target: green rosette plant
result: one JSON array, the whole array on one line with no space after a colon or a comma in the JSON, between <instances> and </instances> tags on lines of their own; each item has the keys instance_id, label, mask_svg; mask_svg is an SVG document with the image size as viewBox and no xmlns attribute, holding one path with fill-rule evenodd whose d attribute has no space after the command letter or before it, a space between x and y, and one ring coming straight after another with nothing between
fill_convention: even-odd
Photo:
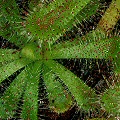
<instances>
[{"instance_id":1,"label":"green rosette plant","mask_svg":"<svg viewBox=\"0 0 120 120\"><path fill-rule=\"evenodd\" d=\"M5 80L9 80L9 77L13 75L17 71L21 71L5 91L0 97L0 119L9 119L14 117L18 108L18 104L22 96L23 100L22 102L21 109L20 118L24 120L38 120L38 110L39 106L38 102L41 102L38 95L39 91L40 81L40 77L42 76L48 94L47 97L49 101L49 109L59 114L66 112L67 110L71 108L76 104L81 109L88 112L92 110L93 111L97 109L104 109L108 114L112 114L112 116L117 117L120 115L120 85L119 87L120 80L118 76L120 75L119 53L120 51L120 38L118 32L116 34L112 34L112 31L117 23L119 19L120 15L120 0L112 0L110 5L102 16L96 28L82 36L77 36L73 39L71 39L64 41L58 41L59 38L67 35L66 32L71 30L75 26L83 21L87 21L91 16L96 14L101 4L99 0L55 0L47 4L38 0L28 0L29 6L29 11L23 16L20 15L20 9L17 4L15 0L10 1L6 0L0 0L0 36L6 39L11 43L16 45L20 49L14 49L0 48L0 82L1 86ZM102 59L111 60L113 67L113 71L115 76L112 80L112 86L108 81L109 88L101 94L97 95L94 89L85 84L81 79L56 60L61 59L81 59L79 58L98 59ZM117 78L117 82L115 82L116 77Z\"/></svg>"}]
</instances>

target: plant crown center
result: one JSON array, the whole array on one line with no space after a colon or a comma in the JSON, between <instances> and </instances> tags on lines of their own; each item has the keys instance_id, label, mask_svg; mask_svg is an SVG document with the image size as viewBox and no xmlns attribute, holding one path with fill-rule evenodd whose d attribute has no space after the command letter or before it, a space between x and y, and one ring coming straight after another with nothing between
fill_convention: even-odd
<instances>
[{"instance_id":1,"label":"plant crown center","mask_svg":"<svg viewBox=\"0 0 120 120\"><path fill-rule=\"evenodd\" d=\"M20 53L20 57L25 58L29 60L36 60L43 59L47 60L48 58L44 56L45 52L46 51L49 49L45 49L39 46L39 45L35 43L31 43L29 44L28 44L22 49Z\"/></svg>"}]
</instances>

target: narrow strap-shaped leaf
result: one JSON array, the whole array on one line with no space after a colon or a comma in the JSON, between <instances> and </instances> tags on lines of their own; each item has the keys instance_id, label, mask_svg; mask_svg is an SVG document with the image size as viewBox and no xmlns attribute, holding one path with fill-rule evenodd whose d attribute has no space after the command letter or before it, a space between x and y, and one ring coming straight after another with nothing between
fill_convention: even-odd
<instances>
[{"instance_id":1,"label":"narrow strap-shaped leaf","mask_svg":"<svg viewBox=\"0 0 120 120\"><path fill-rule=\"evenodd\" d=\"M81 22L89 19L90 17L91 16L95 14L97 10L100 6L100 1L98 0L92 0L80 11L74 18L75 22L74 20L73 24L81 23Z\"/></svg>"},{"instance_id":2,"label":"narrow strap-shaped leaf","mask_svg":"<svg viewBox=\"0 0 120 120\"><path fill-rule=\"evenodd\" d=\"M78 0L74 1L76 0L57 0L51 3L46 7L45 6L40 9L36 9L26 20L27 20L25 24L26 26L26 31L30 33L32 33L41 40L46 41L48 41L49 44L51 44L57 40L60 36L61 34L65 33L66 30L70 28L72 24L71 23L75 20L71 21L75 16L76 16L78 12L84 8L90 1L91 0L86 0L82 1ZM68 16L69 14L69 18Z\"/></svg>"},{"instance_id":3,"label":"narrow strap-shaped leaf","mask_svg":"<svg viewBox=\"0 0 120 120\"><path fill-rule=\"evenodd\" d=\"M8 61L12 61L16 59L19 59L19 51L11 49L0 49L0 62Z\"/></svg>"},{"instance_id":4,"label":"narrow strap-shaped leaf","mask_svg":"<svg viewBox=\"0 0 120 120\"><path fill-rule=\"evenodd\" d=\"M94 105L92 104L95 104L96 96L96 94L82 81L74 74L70 71L68 70L63 66L56 62L52 60L49 60L44 62L47 66L51 68L51 69L56 75L60 77L60 78L65 84L68 88L74 97L80 107L86 110L93 109L94 109Z\"/></svg>"},{"instance_id":5,"label":"narrow strap-shaped leaf","mask_svg":"<svg viewBox=\"0 0 120 120\"><path fill-rule=\"evenodd\" d=\"M10 63L8 63L8 64L1 67L0 68L0 83L5 79L9 77L11 75L18 70L22 68L31 62L31 61L24 59L19 59L14 61Z\"/></svg>"},{"instance_id":6,"label":"narrow strap-shaped leaf","mask_svg":"<svg viewBox=\"0 0 120 120\"><path fill-rule=\"evenodd\" d=\"M108 38L107 37L101 30L97 29L95 30L93 30L86 34L86 35L79 37L79 36L73 39L74 38L70 39L68 40L70 41L67 41L63 42L63 41L56 44L56 43L51 46L52 47L51 50L53 50L57 48L60 48L58 49L62 48L71 47L77 44L88 44L93 42L97 42L96 43L100 41L101 40Z\"/></svg>"},{"instance_id":7,"label":"narrow strap-shaped leaf","mask_svg":"<svg viewBox=\"0 0 120 120\"><path fill-rule=\"evenodd\" d=\"M72 24L72 25L71 27L70 25L68 32L72 27L73 29L73 26L77 26L78 22L79 24L83 21L85 21L89 19L90 17L91 16L95 14L97 10L100 6L100 1L98 0L93 0L91 1L79 12L78 13L68 24ZM92 35L89 34L85 37L89 37L88 38ZM94 35L95 33L98 34L97 32L101 32L99 31L95 31ZM99 34L99 36L103 36L101 35Z\"/></svg>"},{"instance_id":8,"label":"narrow strap-shaped leaf","mask_svg":"<svg viewBox=\"0 0 120 120\"><path fill-rule=\"evenodd\" d=\"M119 83L116 83L103 93L103 95L101 95L101 102L102 106L106 111L114 116L120 116L120 75L119 73L118 82Z\"/></svg>"},{"instance_id":9,"label":"narrow strap-shaped leaf","mask_svg":"<svg viewBox=\"0 0 120 120\"><path fill-rule=\"evenodd\" d=\"M1 67L9 63L11 61L3 61L5 62L0 62L0 67Z\"/></svg>"},{"instance_id":10,"label":"narrow strap-shaped leaf","mask_svg":"<svg viewBox=\"0 0 120 120\"><path fill-rule=\"evenodd\" d=\"M5 17L13 22L12 20L15 20L13 21L18 20L20 19L20 18L19 14L20 16L18 5L16 4L16 0L9 1L7 0L1 0L0 2L1 6L0 7L1 7L0 12L1 10L1 15L4 15Z\"/></svg>"},{"instance_id":11,"label":"narrow strap-shaped leaf","mask_svg":"<svg viewBox=\"0 0 120 120\"><path fill-rule=\"evenodd\" d=\"M110 33L113 29L116 24L120 18L120 1L118 0L112 0L111 5L110 3L109 9L108 7L105 13L102 17L98 24L98 28L102 29L104 33L105 31L106 34L110 34Z\"/></svg>"},{"instance_id":12,"label":"narrow strap-shaped leaf","mask_svg":"<svg viewBox=\"0 0 120 120\"><path fill-rule=\"evenodd\" d=\"M23 20L22 20L19 12L19 8L17 4L16 5L16 0L9 1L7 0L1 0L0 3L1 4L0 8L1 6L0 10L1 8L0 13L1 13L0 16L0 35L4 38L8 40L16 45L20 47L27 42L28 38L28 37L24 35L22 37L21 35L21 31L23 26L22 25ZM23 30L22 32L24 32Z\"/></svg>"},{"instance_id":13,"label":"narrow strap-shaped leaf","mask_svg":"<svg viewBox=\"0 0 120 120\"><path fill-rule=\"evenodd\" d=\"M77 40L76 40L76 44L72 44L74 43L75 43L75 42L71 43L73 42L67 42L61 45L56 45L56 49L55 47L50 51L46 52L45 56L47 57L45 58L52 59L50 58L55 59L67 58L65 59L73 58L99 58L99 59L108 58L108 56L112 56L112 53L108 51L110 50L112 45L114 44L114 40L120 38L114 37L112 38L110 38L102 39L96 42L85 43L81 43L81 41Z\"/></svg>"},{"instance_id":14,"label":"narrow strap-shaped leaf","mask_svg":"<svg viewBox=\"0 0 120 120\"><path fill-rule=\"evenodd\" d=\"M70 41L60 42L56 44L53 44L51 47L51 51L52 51L54 51L56 48L56 50L59 49L68 48L66 47L70 48L76 45L82 44L83 45L88 45L90 43L95 43L96 41L96 43L100 41L101 39L105 39L106 37L106 35L99 29L95 29L97 30L93 30L88 33L84 36L80 37L77 37L73 39L68 40ZM45 54L47 55L48 53L47 52L51 52L50 51L47 51ZM49 54L50 56L51 54L52 53Z\"/></svg>"},{"instance_id":15,"label":"narrow strap-shaped leaf","mask_svg":"<svg viewBox=\"0 0 120 120\"><path fill-rule=\"evenodd\" d=\"M26 76L26 72L24 69L15 79L10 85L9 87L5 92L4 97L3 95L0 99L0 118L5 119L10 118L8 117L13 116L17 107L17 105L20 100L20 98L24 89L26 81L25 76Z\"/></svg>"},{"instance_id":16,"label":"narrow strap-shaped leaf","mask_svg":"<svg viewBox=\"0 0 120 120\"><path fill-rule=\"evenodd\" d=\"M118 74L120 73L120 37L119 35L117 39L114 39L114 41L111 48L110 52L111 54L112 59L113 57L114 71L117 75Z\"/></svg>"},{"instance_id":17,"label":"narrow strap-shaped leaf","mask_svg":"<svg viewBox=\"0 0 120 120\"><path fill-rule=\"evenodd\" d=\"M27 119L34 120L38 120L37 116L38 110L38 85L40 76L41 66L41 62L39 61L28 65L27 68L27 83L25 93L23 99L24 97L24 102L22 110L21 118L25 120L29 120Z\"/></svg>"},{"instance_id":18,"label":"narrow strap-shaped leaf","mask_svg":"<svg viewBox=\"0 0 120 120\"><path fill-rule=\"evenodd\" d=\"M12 20L9 19L2 15L1 17L0 15L0 27L1 31L0 29L0 35L4 38L8 40L9 42L13 43L17 46L19 46L19 48L23 46L23 44L27 43L29 38L27 35L26 37L27 33L25 33L23 29L21 23L22 25L22 20L20 21L21 20L18 21L16 19ZM15 20L17 21L13 21Z\"/></svg>"},{"instance_id":19,"label":"narrow strap-shaped leaf","mask_svg":"<svg viewBox=\"0 0 120 120\"><path fill-rule=\"evenodd\" d=\"M44 65L43 72L43 76L45 84L47 89L46 90L48 94L49 104L50 109L54 111L55 112L59 113L63 113L68 110L71 106L73 102L72 97L68 92L66 89L65 91L65 89L59 81L55 74L52 72L50 68Z\"/></svg>"}]
</instances>

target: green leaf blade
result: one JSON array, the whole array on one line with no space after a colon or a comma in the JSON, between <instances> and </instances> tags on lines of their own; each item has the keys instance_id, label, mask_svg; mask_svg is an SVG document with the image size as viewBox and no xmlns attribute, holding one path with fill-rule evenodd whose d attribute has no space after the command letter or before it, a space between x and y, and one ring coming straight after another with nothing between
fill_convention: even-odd
<instances>
[{"instance_id":1,"label":"green leaf blade","mask_svg":"<svg viewBox=\"0 0 120 120\"><path fill-rule=\"evenodd\" d=\"M19 46L19 48L20 48L29 41L29 37L28 37L24 34L28 34L26 33L25 32L23 28L22 23L23 21L22 20L18 20L18 22L16 19L12 20L8 18L8 19L4 16L0 16L0 24L1 22L0 27L1 29L0 34L3 38L8 40L9 42L13 43L17 46ZM15 20L17 21L14 21Z\"/></svg>"},{"instance_id":2,"label":"green leaf blade","mask_svg":"<svg viewBox=\"0 0 120 120\"><path fill-rule=\"evenodd\" d=\"M87 44L83 44L78 41L78 44L74 45L71 42L71 47L66 46L69 44L67 43L63 45L63 48L58 49L57 48L48 52L47 54L46 52L46 59L48 56L48 59L61 59L65 58L63 59L79 58L93 58L98 59L98 58L100 59L107 58L107 57L109 53L110 46L111 44L109 40L103 40L96 43L97 42L95 42ZM64 48L65 47L67 48Z\"/></svg>"},{"instance_id":3,"label":"green leaf blade","mask_svg":"<svg viewBox=\"0 0 120 120\"><path fill-rule=\"evenodd\" d=\"M41 40L46 41L46 40L50 43L48 44L53 44L61 35L61 34L65 33L65 31L71 27L71 23L74 21L71 21L78 12L89 3L90 0L84 0L84 2L82 1L77 0L77 1L72 0L68 0L66 1L62 0L60 1L58 0L53 2L48 5L48 7L44 7L39 10L39 9L37 10L32 14L28 18L26 23L26 31L27 31L34 34L38 38ZM71 15L68 17L67 17L70 13ZM32 21L34 22L31 22Z\"/></svg>"},{"instance_id":4,"label":"green leaf blade","mask_svg":"<svg viewBox=\"0 0 120 120\"><path fill-rule=\"evenodd\" d=\"M44 65L43 72L43 76L45 84L47 89L46 90L48 94L49 104L50 109L53 110L53 111L59 113L57 114L63 113L72 107L72 103L73 103L72 97L68 91L66 90L65 89L56 77L57 77L48 67Z\"/></svg>"},{"instance_id":5,"label":"green leaf blade","mask_svg":"<svg viewBox=\"0 0 120 120\"><path fill-rule=\"evenodd\" d=\"M19 59L14 61L10 63L8 63L8 64L1 67L0 70L0 83L5 79L9 77L11 75L18 70L22 68L31 62L33 62L25 59Z\"/></svg>"},{"instance_id":6,"label":"green leaf blade","mask_svg":"<svg viewBox=\"0 0 120 120\"><path fill-rule=\"evenodd\" d=\"M26 81L25 76L26 76L26 72L24 69L14 80L9 87L5 92L4 94L0 99L0 118L5 119L10 118L8 117L12 116L12 118L15 113L16 108L17 110L17 105L24 90L25 85Z\"/></svg>"},{"instance_id":7,"label":"green leaf blade","mask_svg":"<svg viewBox=\"0 0 120 120\"><path fill-rule=\"evenodd\" d=\"M80 22L84 21L88 20L91 16L95 14L98 9L101 5L100 6L100 1L98 0L92 0L80 11L74 18L75 21L72 23L76 25L78 23L82 23Z\"/></svg>"},{"instance_id":8,"label":"green leaf blade","mask_svg":"<svg viewBox=\"0 0 120 120\"><path fill-rule=\"evenodd\" d=\"M119 80L117 84L116 82L113 86L109 86L111 87L102 94L104 95L101 95L101 102L102 106L106 111L114 116L120 116L120 83ZM117 78L120 79L120 76Z\"/></svg>"},{"instance_id":9,"label":"green leaf blade","mask_svg":"<svg viewBox=\"0 0 120 120\"><path fill-rule=\"evenodd\" d=\"M27 75L26 80L27 78L27 83L25 93L23 99L24 97L24 102L22 110L21 118L24 119L38 120L37 116L38 110L38 87L40 75L41 67L41 62L37 61L36 63L30 64L28 65L26 69L27 69Z\"/></svg>"},{"instance_id":10,"label":"green leaf blade","mask_svg":"<svg viewBox=\"0 0 120 120\"><path fill-rule=\"evenodd\" d=\"M49 61L45 61L45 64L52 69L52 71L56 73L65 84L68 88L74 97L80 107L86 110L93 109L94 109L93 104L95 104L96 98L96 94L93 92L95 91L93 91L75 75L71 72L58 63L56 63L56 62L52 60L47 60Z\"/></svg>"},{"instance_id":11,"label":"green leaf blade","mask_svg":"<svg viewBox=\"0 0 120 120\"><path fill-rule=\"evenodd\" d=\"M18 59L19 59L19 51L11 49L0 49L0 62L11 61Z\"/></svg>"},{"instance_id":12,"label":"green leaf blade","mask_svg":"<svg viewBox=\"0 0 120 120\"><path fill-rule=\"evenodd\" d=\"M119 50L120 52L119 43L120 39L119 36L115 36L108 38L110 37L104 36L106 35L99 30L98 30L93 31L86 35L82 37L78 37L69 41L64 42L53 45L51 50L50 50L45 53L45 57L48 59L61 59L82 58L89 58L100 59L104 59L115 58L116 55L119 56Z\"/></svg>"},{"instance_id":13,"label":"green leaf blade","mask_svg":"<svg viewBox=\"0 0 120 120\"><path fill-rule=\"evenodd\" d=\"M0 14L1 12L0 19L0 26L1 30L0 31L0 35L4 38L8 40L12 43L13 43L18 46L20 47L25 43L27 42L28 38L25 36L21 36L21 31L23 28L22 23L23 21L20 15L19 8L15 0L10 1L6 0L2 0L0 3L2 7L1 8Z\"/></svg>"}]
</instances>

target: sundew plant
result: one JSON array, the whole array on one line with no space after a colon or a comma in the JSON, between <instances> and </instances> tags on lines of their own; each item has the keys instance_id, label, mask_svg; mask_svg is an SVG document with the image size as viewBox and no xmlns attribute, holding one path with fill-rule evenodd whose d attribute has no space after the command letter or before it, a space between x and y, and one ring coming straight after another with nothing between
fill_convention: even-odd
<instances>
[{"instance_id":1,"label":"sundew plant","mask_svg":"<svg viewBox=\"0 0 120 120\"><path fill-rule=\"evenodd\" d=\"M106 8L105 5L106 0L53 0L49 1L41 0L22 0L22 7L20 7L20 1L14 0L0 0L0 35L3 42L1 42L0 55L0 119L5 120L9 119L34 120L45 119L49 120L51 118L45 118L46 115L44 109L48 108L51 112L52 119L56 120L54 113L58 114L58 116L65 113L70 110L75 106L77 106L78 111L82 111L87 116L83 119L101 119L119 119L120 115L120 43L120 39L118 25L119 27L120 9L120 0L111 0ZM100 80L98 76L93 81L92 72L89 72L89 77L87 78L79 77L88 73L87 69L95 71L94 70L97 63L98 69L98 73L102 74ZM81 29L85 27L84 23L88 24L89 20L94 22L94 19L98 14L100 18L93 27L92 24L89 28ZM102 71L101 66L106 67L105 63L110 63L111 67L111 71L106 69ZM75 73L76 60L82 69L76 67L77 70L82 72ZM44 102L44 99L48 99L48 105L41 108ZM44 86L46 92L46 96L44 96L44 90L42 90L42 86ZM74 119L82 119L80 116L77 118L69 118L69 120ZM5 47L5 41L7 41L9 47ZM89 67L85 61L85 59L89 60ZM97 115L90 116L91 112ZM94 64L92 64L91 60L95 60ZM105 75L107 71L110 73ZM93 83L97 85L92 86ZM60 119L66 119L66 117ZM25 6L27 6L25 11Z\"/></svg>"}]
</instances>

